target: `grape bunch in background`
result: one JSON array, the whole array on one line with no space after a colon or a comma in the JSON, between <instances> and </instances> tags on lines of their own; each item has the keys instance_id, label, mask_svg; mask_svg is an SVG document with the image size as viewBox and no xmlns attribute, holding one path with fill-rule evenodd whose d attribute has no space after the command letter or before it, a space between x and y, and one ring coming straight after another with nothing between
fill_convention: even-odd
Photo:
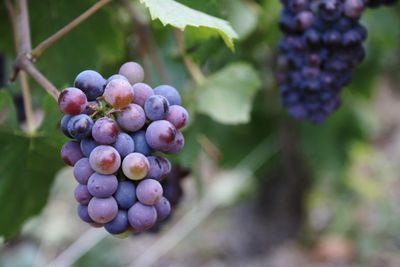
<instances>
[{"instance_id":1,"label":"grape bunch in background","mask_svg":"<svg viewBox=\"0 0 400 267\"><path fill-rule=\"evenodd\" d=\"M363 44L367 37L367 29L359 22L365 7L376 7L395 4L398 0L281 0L283 7L280 19L280 27L284 34L279 43L279 53L277 65L278 69L277 74L282 102L291 116L297 119L307 119L315 123L322 123L330 113L337 109L341 101L340 94L342 89L351 82L353 69L365 58L365 52Z\"/></svg>"},{"instance_id":2,"label":"grape bunch in background","mask_svg":"<svg viewBox=\"0 0 400 267\"><path fill-rule=\"evenodd\" d=\"M74 87L63 89L58 100L60 110L65 114L61 122L61 128L64 134L73 140L66 142L61 150L61 156L66 164L74 167L73 173L79 185L75 189L74 195L79 204L77 211L80 218L95 227L103 227L110 233L115 235L132 232L138 233L150 229L168 217L171 211L171 204L163 193L166 184L164 180L171 171L171 163L162 155L178 153L184 147L184 138L180 130L187 125L189 114L181 105L181 96L175 88L167 85L161 85L153 89L143 82L144 72L141 66L133 61L122 65L118 74L113 75L106 80L97 72L90 70L83 71L75 78Z\"/></svg>"}]
</instances>

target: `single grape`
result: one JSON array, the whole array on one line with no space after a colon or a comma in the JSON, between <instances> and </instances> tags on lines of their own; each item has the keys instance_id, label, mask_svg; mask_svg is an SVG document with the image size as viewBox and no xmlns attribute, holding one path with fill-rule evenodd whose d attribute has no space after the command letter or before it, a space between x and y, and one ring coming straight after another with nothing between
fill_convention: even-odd
<instances>
[{"instance_id":1,"label":"single grape","mask_svg":"<svg viewBox=\"0 0 400 267\"><path fill-rule=\"evenodd\" d=\"M163 168L162 160L158 157L151 156L147 157L148 161L149 161L150 167L147 175L146 178L150 179L154 179L160 181L163 174L164 173Z\"/></svg>"},{"instance_id":2,"label":"single grape","mask_svg":"<svg viewBox=\"0 0 400 267\"><path fill-rule=\"evenodd\" d=\"M163 173L162 178L163 178L168 175L171 171L172 170L172 166L170 162L167 158L163 157L159 157L160 162L161 162Z\"/></svg>"},{"instance_id":3,"label":"single grape","mask_svg":"<svg viewBox=\"0 0 400 267\"><path fill-rule=\"evenodd\" d=\"M129 82L125 79L114 79L109 82L105 88L103 96L104 96L105 101L109 104L114 108L118 109L122 109L126 107L133 101L134 95L132 87Z\"/></svg>"},{"instance_id":4,"label":"single grape","mask_svg":"<svg viewBox=\"0 0 400 267\"><path fill-rule=\"evenodd\" d=\"M137 153L132 153L128 155L127 155L123 161L122 164L122 169L125 176L132 180L140 180L144 178L147 174L150 167L149 161L147 159L143 154Z\"/></svg>"},{"instance_id":5,"label":"single grape","mask_svg":"<svg viewBox=\"0 0 400 267\"><path fill-rule=\"evenodd\" d=\"M168 150L174 144L175 138L177 131L174 125L168 121L164 120L158 120L160 121L155 121L151 123L148 127L146 131L146 140L149 146L153 149L158 150L163 152Z\"/></svg>"},{"instance_id":6,"label":"single grape","mask_svg":"<svg viewBox=\"0 0 400 267\"><path fill-rule=\"evenodd\" d=\"M115 74L111 76L107 79L106 84L107 84L111 81L117 79L121 79L125 80L129 82L129 80L124 76L119 74Z\"/></svg>"},{"instance_id":7,"label":"single grape","mask_svg":"<svg viewBox=\"0 0 400 267\"><path fill-rule=\"evenodd\" d=\"M140 153L146 156L150 155L151 153L151 149L146 140L146 132L144 131L140 131L133 133L131 136L134 141L135 145L135 152Z\"/></svg>"},{"instance_id":8,"label":"single grape","mask_svg":"<svg viewBox=\"0 0 400 267\"><path fill-rule=\"evenodd\" d=\"M175 139L173 145L172 145L167 149L169 150L164 151L164 153L171 154L176 154L180 152L183 149L185 142L183 134L179 131L177 131L176 134Z\"/></svg>"},{"instance_id":9,"label":"single grape","mask_svg":"<svg viewBox=\"0 0 400 267\"><path fill-rule=\"evenodd\" d=\"M78 161L77 161L75 165L74 164L73 174L77 182L83 185L86 185L89 178L94 172L94 171L91 167L88 158L83 158Z\"/></svg>"},{"instance_id":10,"label":"single grape","mask_svg":"<svg viewBox=\"0 0 400 267\"><path fill-rule=\"evenodd\" d=\"M111 221L105 224L104 227L108 232L114 235L123 233L127 231L129 226L128 217L128 216L127 212L123 210L119 210L118 213L115 218Z\"/></svg>"},{"instance_id":11,"label":"single grape","mask_svg":"<svg viewBox=\"0 0 400 267\"><path fill-rule=\"evenodd\" d=\"M80 140L90 136L91 134L92 129L93 125L93 120L87 115L83 114L79 114L72 117L69 121L67 126L69 134L74 138Z\"/></svg>"},{"instance_id":12,"label":"single grape","mask_svg":"<svg viewBox=\"0 0 400 267\"><path fill-rule=\"evenodd\" d=\"M74 86L82 90L86 95L88 100L92 101L103 94L106 81L105 80L98 72L91 70L86 70L79 73L74 82Z\"/></svg>"},{"instance_id":13,"label":"single grape","mask_svg":"<svg viewBox=\"0 0 400 267\"><path fill-rule=\"evenodd\" d=\"M133 103L140 105L143 109L146 100L151 96L154 95L153 89L148 85L144 83L137 83L133 85L134 97Z\"/></svg>"},{"instance_id":14,"label":"single grape","mask_svg":"<svg viewBox=\"0 0 400 267\"><path fill-rule=\"evenodd\" d=\"M79 204L77 207L77 213L80 219L85 222L89 223L93 223L94 222L90 217L88 211L88 207L87 205L83 205Z\"/></svg>"},{"instance_id":15,"label":"single grape","mask_svg":"<svg viewBox=\"0 0 400 267\"><path fill-rule=\"evenodd\" d=\"M154 94L164 96L168 101L170 105L181 105L181 97L179 93L174 87L167 85L161 85L155 88L154 89Z\"/></svg>"},{"instance_id":16,"label":"single grape","mask_svg":"<svg viewBox=\"0 0 400 267\"><path fill-rule=\"evenodd\" d=\"M163 197L154 205L157 213L157 221L161 221L165 219L170 215L171 211L171 207L170 203L167 198Z\"/></svg>"},{"instance_id":17,"label":"single grape","mask_svg":"<svg viewBox=\"0 0 400 267\"><path fill-rule=\"evenodd\" d=\"M88 181L87 188L91 195L98 198L105 198L110 197L116 192L118 185L118 181L115 175L104 175L97 173L93 173L90 177Z\"/></svg>"},{"instance_id":18,"label":"single grape","mask_svg":"<svg viewBox=\"0 0 400 267\"><path fill-rule=\"evenodd\" d=\"M156 223L157 219L157 214L156 209L152 206L147 206L138 202L132 206L128 211L128 217L129 223L136 232L142 232L150 228Z\"/></svg>"},{"instance_id":19,"label":"single grape","mask_svg":"<svg viewBox=\"0 0 400 267\"><path fill-rule=\"evenodd\" d=\"M152 121L161 120L165 117L169 109L169 104L168 100L164 97L160 95L154 95L152 96L151 96L145 101L144 110L147 118Z\"/></svg>"},{"instance_id":20,"label":"single grape","mask_svg":"<svg viewBox=\"0 0 400 267\"><path fill-rule=\"evenodd\" d=\"M117 123L113 120L109 118L105 117L98 119L94 124L92 128L92 135L94 139L97 143L105 145L109 144L113 144L116 140L118 133L118 128Z\"/></svg>"},{"instance_id":21,"label":"single grape","mask_svg":"<svg viewBox=\"0 0 400 267\"><path fill-rule=\"evenodd\" d=\"M58 104L60 109L64 114L75 115L79 114L84 111L87 104L87 99L84 93L80 90L76 88L71 87L63 90L60 95L58 99Z\"/></svg>"},{"instance_id":22,"label":"single grape","mask_svg":"<svg viewBox=\"0 0 400 267\"><path fill-rule=\"evenodd\" d=\"M88 187L85 185L80 184L75 188L74 195L74 196L77 202L83 205L87 205L93 196L92 196L88 190Z\"/></svg>"},{"instance_id":23,"label":"single grape","mask_svg":"<svg viewBox=\"0 0 400 267\"><path fill-rule=\"evenodd\" d=\"M69 120L74 116L72 115L64 115L60 123L60 127L64 135L70 138L74 138L69 134L68 130L68 127L67 127Z\"/></svg>"},{"instance_id":24,"label":"single grape","mask_svg":"<svg viewBox=\"0 0 400 267\"><path fill-rule=\"evenodd\" d=\"M118 204L119 208L124 209L128 209L135 204L137 200L136 197L136 188L133 182L128 180L124 180L126 181L119 182L117 190L114 194L114 198L115 198Z\"/></svg>"},{"instance_id":25,"label":"single grape","mask_svg":"<svg viewBox=\"0 0 400 267\"><path fill-rule=\"evenodd\" d=\"M146 121L146 119L144 111L142 107L136 104L129 104L126 109L122 111L117 113L117 121L120 127L124 130L128 132L132 132L140 130L144 125Z\"/></svg>"},{"instance_id":26,"label":"single grape","mask_svg":"<svg viewBox=\"0 0 400 267\"><path fill-rule=\"evenodd\" d=\"M92 152L94 148L100 145L96 141L91 138L86 138L88 139L82 139L80 143L80 147L82 152L85 157L89 157L91 152Z\"/></svg>"},{"instance_id":27,"label":"single grape","mask_svg":"<svg viewBox=\"0 0 400 267\"><path fill-rule=\"evenodd\" d=\"M88 213L90 217L94 222L103 224L111 221L117 216L118 212L118 207L117 203L113 197L105 198L99 198L93 197L90 201L88 205Z\"/></svg>"},{"instance_id":28,"label":"single grape","mask_svg":"<svg viewBox=\"0 0 400 267\"><path fill-rule=\"evenodd\" d=\"M124 156L125 157L129 154L134 152L134 148L135 148L134 142L131 136L126 133L120 132L117 137L116 141L112 146L117 150L123 160Z\"/></svg>"},{"instance_id":29,"label":"single grape","mask_svg":"<svg viewBox=\"0 0 400 267\"><path fill-rule=\"evenodd\" d=\"M138 200L143 204L151 206L151 205L155 205L161 198L163 194L163 190L161 184L157 181L153 179L146 179L141 181L138 185L136 189L136 195Z\"/></svg>"},{"instance_id":30,"label":"single grape","mask_svg":"<svg viewBox=\"0 0 400 267\"><path fill-rule=\"evenodd\" d=\"M345 0L344 3L344 12L347 17L352 18L357 18L361 16L361 15L364 10L364 1L362 0Z\"/></svg>"},{"instance_id":31,"label":"single grape","mask_svg":"<svg viewBox=\"0 0 400 267\"><path fill-rule=\"evenodd\" d=\"M97 147L91 152L89 159L92 169L101 174L112 174L116 172L119 168L121 164L121 158L119 154L116 149L110 146L107 146L101 145Z\"/></svg>"},{"instance_id":32,"label":"single grape","mask_svg":"<svg viewBox=\"0 0 400 267\"><path fill-rule=\"evenodd\" d=\"M165 118L165 119L173 124L176 128L177 129L181 129L187 125L189 119L189 115L185 108L181 107L183 106L175 105L173 105L169 107L169 110Z\"/></svg>"},{"instance_id":33,"label":"single grape","mask_svg":"<svg viewBox=\"0 0 400 267\"><path fill-rule=\"evenodd\" d=\"M61 156L65 164L66 164L73 167L77 161L79 161L82 157L83 159L83 155L80 149L80 145L79 142L75 141L67 141L63 146L61 150Z\"/></svg>"},{"instance_id":34,"label":"single grape","mask_svg":"<svg viewBox=\"0 0 400 267\"><path fill-rule=\"evenodd\" d=\"M143 82L144 78L144 71L141 65L135 62L126 62L121 66L119 70L119 74L125 76L133 86L135 84L138 83Z\"/></svg>"}]
</instances>

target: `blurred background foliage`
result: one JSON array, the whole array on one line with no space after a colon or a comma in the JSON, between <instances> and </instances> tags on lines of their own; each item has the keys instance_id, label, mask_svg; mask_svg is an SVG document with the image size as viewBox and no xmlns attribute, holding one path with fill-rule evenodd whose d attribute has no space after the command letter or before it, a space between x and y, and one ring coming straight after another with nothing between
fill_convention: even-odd
<instances>
[{"instance_id":1,"label":"blurred background foliage","mask_svg":"<svg viewBox=\"0 0 400 267\"><path fill-rule=\"evenodd\" d=\"M59 89L71 85L76 74L85 69L96 69L106 77L117 71L122 62L132 60L140 62L146 70L146 82L153 86L167 82L178 88L191 115L191 124L185 131L186 145L183 152L173 158L174 163L192 169L192 178L187 194L187 203L195 204L212 190L215 169L252 172L239 189L231 189L235 200L221 212L243 206L247 218L264 227L262 231L245 221L239 229L249 235L264 235L260 253L267 253L286 241L295 238L307 250L306 259L325 261L338 260L350 263L342 266L397 266L400 247L399 179L400 145L400 96L398 92L400 57L400 7L368 10L361 20L369 31L367 43L367 59L355 72L353 83L344 90L342 107L320 126L292 120L280 104L274 73L277 42L281 35L277 22L281 8L279 1L263 0L181 0L180 2L192 8L229 21L238 34L234 52L225 46L223 39L214 35L205 39L211 33L204 29L187 28L183 36L171 26L164 27L158 20L151 21L148 12L139 1L114 1L53 46L37 61L37 66ZM61 116L55 104L35 82L30 81L37 120L41 125L36 138L25 136L17 127L15 109L20 122L24 121L19 83L1 84L0 103L0 234L16 240L0 249L0 266L30 266L41 243L55 242L59 246L46 256L53 257L78 235L72 232L82 230L76 218L71 219L75 225L70 227L69 235L53 225L51 231L64 233L59 235L45 231L41 237L39 226L25 226L22 234L17 235L25 220L39 213L47 203L45 216L67 216L53 212L60 207L67 213L74 210L71 191L60 179L53 187L54 179L62 167L58 152L64 139L57 129ZM88 0L56 1L29 1L32 42L37 44L91 6L96 1ZM78 262L76 266L122 266L120 241L111 238L102 242ZM5 73L2 78L9 76L15 55L8 18L3 3L0 7L0 51ZM225 258L214 251L194 246L195 255L209 259ZM202 74L196 79L185 66L183 57L190 58ZM176 253L159 266L185 266L185 261L177 259L181 253ZM222 222L235 215L212 215ZM235 176L224 186L235 188ZM125 2L134 7L134 21ZM250 202L260 206L251 210L246 204ZM68 180L68 169L59 176ZM182 244L176 251L188 251ZM218 266L205 264L206 260L197 266ZM149 236L140 241L147 245ZM228 250L229 255L242 255ZM54 193L48 198L51 187ZM100 255L107 250L107 257Z\"/></svg>"}]
</instances>

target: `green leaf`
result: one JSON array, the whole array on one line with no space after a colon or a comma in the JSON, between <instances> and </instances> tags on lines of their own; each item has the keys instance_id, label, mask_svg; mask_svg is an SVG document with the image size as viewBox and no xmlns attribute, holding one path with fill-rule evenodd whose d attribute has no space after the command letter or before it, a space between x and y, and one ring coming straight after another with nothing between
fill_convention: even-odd
<instances>
[{"instance_id":1,"label":"green leaf","mask_svg":"<svg viewBox=\"0 0 400 267\"><path fill-rule=\"evenodd\" d=\"M16 114L15 107L12 99L8 92L4 90L0 90L0 125L7 128L13 128L17 127L18 124Z\"/></svg>"},{"instance_id":2,"label":"green leaf","mask_svg":"<svg viewBox=\"0 0 400 267\"><path fill-rule=\"evenodd\" d=\"M16 134L1 130L0 133L0 171L1 175L0 184L0 208L1 212L0 221L0 236L4 236L7 239L14 237L19 231L26 219L40 212L42 208L46 203L51 186L56 173L63 165L59 156L59 143L49 136L27 136L23 134Z\"/></svg>"},{"instance_id":3,"label":"green leaf","mask_svg":"<svg viewBox=\"0 0 400 267\"><path fill-rule=\"evenodd\" d=\"M233 50L234 48L233 39L237 39L238 35L227 21L217 18L196 10L190 8L182 4L172 0L141 0L141 2L149 9L152 20L159 19L163 25L171 25L182 30L189 26L201 30L203 37L206 38L212 35L219 34L223 39L228 47Z\"/></svg>"},{"instance_id":4,"label":"green leaf","mask_svg":"<svg viewBox=\"0 0 400 267\"><path fill-rule=\"evenodd\" d=\"M240 39L244 39L250 35L255 29L257 25L258 13L258 6L252 2L240 0L226 0L224 3L226 4L226 8L228 11L228 19L231 23L234 28L237 32L240 38Z\"/></svg>"},{"instance_id":5,"label":"green leaf","mask_svg":"<svg viewBox=\"0 0 400 267\"><path fill-rule=\"evenodd\" d=\"M249 122L252 103L254 97L261 84L261 83L256 71L250 65L243 63L235 63L228 66L222 70L209 77L203 85L199 86L198 90L197 109L200 113L206 114L218 122L225 124L237 124Z\"/></svg>"}]
</instances>

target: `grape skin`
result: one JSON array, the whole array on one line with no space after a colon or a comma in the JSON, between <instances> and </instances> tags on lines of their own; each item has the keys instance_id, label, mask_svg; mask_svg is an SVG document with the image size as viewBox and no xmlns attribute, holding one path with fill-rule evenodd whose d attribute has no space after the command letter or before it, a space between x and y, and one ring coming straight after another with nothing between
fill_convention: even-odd
<instances>
[{"instance_id":1,"label":"grape skin","mask_svg":"<svg viewBox=\"0 0 400 267\"><path fill-rule=\"evenodd\" d=\"M176 154L180 152L183 149L185 142L183 134L179 131L177 131L175 137L174 143L165 151L164 152L164 153L171 154Z\"/></svg>"},{"instance_id":2,"label":"grape skin","mask_svg":"<svg viewBox=\"0 0 400 267\"><path fill-rule=\"evenodd\" d=\"M113 197L105 198L99 198L93 197L90 201L88 205L88 213L90 217L94 222L103 224L112 221L117 215L118 211L118 207L117 203Z\"/></svg>"},{"instance_id":3,"label":"grape skin","mask_svg":"<svg viewBox=\"0 0 400 267\"><path fill-rule=\"evenodd\" d=\"M169 109L169 104L168 100L164 97L159 95L154 95L152 96L151 96L145 101L144 110L147 118L152 121L161 120L165 117Z\"/></svg>"},{"instance_id":4,"label":"grape skin","mask_svg":"<svg viewBox=\"0 0 400 267\"><path fill-rule=\"evenodd\" d=\"M108 146L100 145L93 150L90 155L89 160L92 169L101 174L112 174L116 172L119 168L121 164L121 159L119 154L116 149L110 146Z\"/></svg>"},{"instance_id":5,"label":"grape skin","mask_svg":"<svg viewBox=\"0 0 400 267\"><path fill-rule=\"evenodd\" d=\"M172 166L170 162L167 158L161 157L159 157L161 164L162 164L163 174L162 178L163 178L171 172L172 168Z\"/></svg>"},{"instance_id":6,"label":"grape skin","mask_svg":"<svg viewBox=\"0 0 400 267\"><path fill-rule=\"evenodd\" d=\"M68 128L68 124L69 120L74 116L72 115L64 115L60 123L60 127L64 135L70 138L74 138L69 134Z\"/></svg>"},{"instance_id":7,"label":"grape skin","mask_svg":"<svg viewBox=\"0 0 400 267\"><path fill-rule=\"evenodd\" d=\"M63 146L61 150L61 158L63 159L64 163L68 165L73 167L76 163L78 161L82 158L83 158L83 155L80 149L80 145L79 142L75 141L67 141Z\"/></svg>"},{"instance_id":8,"label":"grape skin","mask_svg":"<svg viewBox=\"0 0 400 267\"><path fill-rule=\"evenodd\" d=\"M73 116L69 121L67 126L69 134L74 138L79 139L83 139L91 135L91 131L93 126L93 121L89 116L84 114L80 114L80 115Z\"/></svg>"},{"instance_id":9,"label":"grape skin","mask_svg":"<svg viewBox=\"0 0 400 267\"><path fill-rule=\"evenodd\" d=\"M171 207L170 203L167 198L163 197L154 205L157 213L157 221L161 221L164 220L170 215L171 211Z\"/></svg>"},{"instance_id":10,"label":"grape skin","mask_svg":"<svg viewBox=\"0 0 400 267\"><path fill-rule=\"evenodd\" d=\"M133 85L137 83L143 82L144 78L144 71L140 64L139 64L135 62L126 62L121 66L119 70L119 74L124 76L128 79L132 86Z\"/></svg>"},{"instance_id":11,"label":"grape skin","mask_svg":"<svg viewBox=\"0 0 400 267\"><path fill-rule=\"evenodd\" d=\"M118 181L115 175L104 175L97 173L95 173L90 176L87 186L88 191L92 196L100 198L105 198L110 197L114 194L117 189L118 185Z\"/></svg>"},{"instance_id":12,"label":"grape skin","mask_svg":"<svg viewBox=\"0 0 400 267\"><path fill-rule=\"evenodd\" d=\"M144 178L147 174L150 167L149 161L147 159L143 154L137 153L132 153L128 155L127 155L123 161L122 164L122 169L125 176L132 180L140 180Z\"/></svg>"},{"instance_id":13,"label":"grape skin","mask_svg":"<svg viewBox=\"0 0 400 267\"><path fill-rule=\"evenodd\" d=\"M105 101L109 104L114 108L118 109L122 109L124 108L132 102L134 97L134 93L132 88L129 82L124 79L114 79L109 82L105 88L103 96L104 96Z\"/></svg>"},{"instance_id":14,"label":"grape skin","mask_svg":"<svg viewBox=\"0 0 400 267\"><path fill-rule=\"evenodd\" d=\"M96 141L91 138L86 138L88 139L82 139L80 143L80 146L81 150L85 157L89 157L91 152L92 152L94 148L100 145Z\"/></svg>"},{"instance_id":15,"label":"grape skin","mask_svg":"<svg viewBox=\"0 0 400 267\"><path fill-rule=\"evenodd\" d=\"M127 78L124 76L119 74L115 74L111 76L107 79L106 84L107 84L113 80L117 79L121 79L125 80L129 82Z\"/></svg>"},{"instance_id":16,"label":"grape skin","mask_svg":"<svg viewBox=\"0 0 400 267\"><path fill-rule=\"evenodd\" d=\"M120 132L117 137L116 141L112 146L117 150L120 155L122 159L126 157L129 154L134 152L135 145L133 140L130 135L129 135L126 133Z\"/></svg>"},{"instance_id":17,"label":"grape skin","mask_svg":"<svg viewBox=\"0 0 400 267\"><path fill-rule=\"evenodd\" d=\"M89 178L94 172L90 165L89 160L88 158L83 158L78 161L77 161L75 165L74 164L73 174L76 180L79 184L86 185Z\"/></svg>"},{"instance_id":18,"label":"grape skin","mask_svg":"<svg viewBox=\"0 0 400 267\"><path fill-rule=\"evenodd\" d=\"M149 161L150 167L147 175L146 178L150 179L154 179L158 181L160 181L163 174L163 166L162 161L160 158L152 156L147 157L148 161Z\"/></svg>"},{"instance_id":19,"label":"grape skin","mask_svg":"<svg viewBox=\"0 0 400 267\"><path fill-rule=\"evenodd\" d=\"M118 213L115 218L111 221L105 224L104 227L108 232L114 235L123 233L127 231L129 226L128 217L127 212L123 210L119 210Z\"/></svg>"},{"instance_id":20,"label":"grape skin","mask_svg":"<svg viewBox=\"0 0 400 267\"><path fill-rule=\"evenodd\" d=\"M80 219L85 222L89 223L93 223L94 222L90 217L88 211L88 207L87 205L83 205L79 204L77 207L77 213Z\"/></svg>"},{"instance_id":21,"label":"grape skin","mask_svg":"<svg viewBox=\"0 0 400 267\"><path fill-rule=\"evenodd\" d=\"M128 209L133 206L136 202L137 201L136 194L136 188L133 182L132 182L128 180L120 182L119 181L118 187L115 193L114 192L114 197L117 201L118 205L121 209Z\"/></svg>"},{"instance_id":22,"label":"grape skin","mask_svg":"<svg viewBox=\"0 0 400 267\"><path fill-rule=\"evenodd\" d=\"M133 103L140 105L143 109L146 100L151 96L154 95L153 89L147 84L143 83L137 83L132 86L134 93L134 98Z\"/></svg>"},{"instance_id":23,"label":"grape skin","mask_svg":"<svg viewBox=\"0 0 400 267\"><path fill-rule=\"evenodd\" d=\"M63 90L60 95L58 99L58 104L61 111L65 114L71 115L75 115L79 114L85 110L87 103L87 99L85 94L80 90L76 88L71 87Z\"/></svg>"},{"instance_id":24,"label":"grape skin","mask_svg":"<svg viewBox=\"0 0 400 267\"><path fill-rule=\"evenodd\" d=\"M74 82L74 86L80 89L84 92L87 97L88 100L90 101L97 100L95 99L103 94L106 81L105 80L98 72L91 70L85 70L78 74Z\"/></svg>"},{"instance_id":25,"label":"grape skin","mask_svg":"<svg viewBox=\"0 0 400 267\"><path fill-rule=\"evenodd\" d=\"M163 190L161 184L157 181L153 179L146 179L141 181L138 185L136 189L136 195L138 200L143 204L151 206L151 205L155 205L161 198L163 194Z\"/></svg>"},{"instance_id":26,"label":"grape skin","mask_svg":"<svg viewBox=\"0 0 400 267\"><path fill-rule=\"evenodd\" d=\"M145 113L142 107L136 104L129 104L126 109L122 111L117 113L117 121L120 127L124 130L128 132L134 132L140 130L144 125L146 121Z\"/></svg>"},{"instance_id":27,"label":"grape skin","mask_svg":"<svg viewBox=\"0 0 400 267\"><path fill-rule=\"evenodd\" d=\"M98 119L94 124L92 128L92 135L95 141L100 144L105 145L113 144L116 140L118 133L119 132L118 127L115 121L109 118L105 117Z\"/></svg>"},{"instance_id":28,"label":"grape skin","mask_svg":"<svg viewBox=\"0 0 400 267\"><path fill-rule=\"evenodd\" d=\"M92 197L92 196L88 190L88 188L86 185L82 185L80 184L75 188L74 192L74 196L78 203L82 204L83 205L87 205L91 199Z\"/></svg>"},{"instance_id":29,"label":"grape skin","mask_svg":"<svg viewBox=\"0 0 400 267\"><path fill-rule=\"evenodd\" d=\"M155 88L154 89L154 94L164 96L168 101L170 105L181 105L181 97L179 93L174 87L167 85L161 85Z\"/></svg>"},{"instance_id":30,"label":"grape skin","mask_svg":"<svg viewBox=\"0 0 400 267\"><path fill-rule=\"evenodd\" d=\"M181 107L183 106L175 105L173 105L169 107L169 110L167 114L166 115L165 119L173 124L176 128L176 129L180 129L184 128L187 124L188 123L189 115L185 108Z\"/></svg>"},{"instance_id":31,"label":"grape skin","mask_svg":"<svg viewBox=\"0 0 400 267\"><path fill-rule=\"evenodd\" d=\"M149 146L153 149L158 150L164 152L170 149L170 147L174 144L175 138L177 131L175 127L168 121L164 120L158 120L160 121L155 121L151 123L148 127L146 131L146 140Z\"/></svg>"},{"instance_id":32,"label":"grape skin","mask_svg":"<svg viewBox=\"0 0 400 267\"><path fill-rule=\"evenodd\" d=\"M157 214L156 209L152 206L147 206L138 202L132 206L128 211L128 219L130 224L136 232L142 232L150 228L156 223L157 219Z\"/></svg>"},{"instance_id":33,"label":"grape skin","mask_svg":"<svg viewBox=\"0 0 400 267\"><path fill-rule=\"evenodd\" d=\"M132 134L131 135L132 139L134 140L135 146L135 150L134 152L140 153L146 156L148 156L152 153L151 149L146 140L146 132L144 131L139 131Z\"/></svg>"}]
</instances>

